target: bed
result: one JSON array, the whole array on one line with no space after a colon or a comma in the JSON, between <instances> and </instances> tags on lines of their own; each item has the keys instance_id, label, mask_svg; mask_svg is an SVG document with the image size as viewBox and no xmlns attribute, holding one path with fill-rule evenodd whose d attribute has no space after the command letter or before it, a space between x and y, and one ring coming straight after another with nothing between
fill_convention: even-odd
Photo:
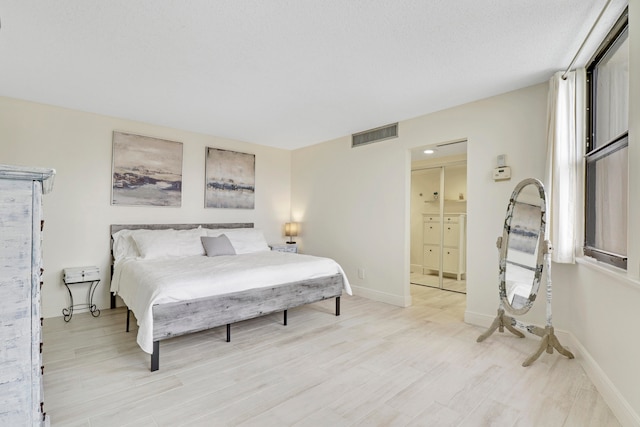
<instances>
[{"instance_id":1,"label":"bed","mask_svg":"<svg viewBox=\"0 0 640 427\"><path fill-rule=\"evenodd\" d=\"M151 355L151 371L159 370L159 341L181 335L226 325L228 342L230 339L230 324L276 312L284 312L284 324L287 324L287 309L335 297L335 316L340 315L340 299L343 290L351 294L349 282L340 265L331 259L291 253L270 251L261 232L250 223L227 223L222 224L165 224L111 225L112 260L111 307L115 309L115 296L119 296L127 307L127 332L129 328L130 311L134 314L139 326L137 342L141 349ZM224 241L227 246L211 248L210 243Z\"/></svg>"}]
</instances>

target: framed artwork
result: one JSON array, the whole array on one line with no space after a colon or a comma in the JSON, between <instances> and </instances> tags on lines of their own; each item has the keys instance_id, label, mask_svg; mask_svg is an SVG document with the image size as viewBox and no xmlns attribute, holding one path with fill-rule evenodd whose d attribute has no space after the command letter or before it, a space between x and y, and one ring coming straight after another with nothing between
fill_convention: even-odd
<instances>
[{"instance_id":1,"label":"framed artwork","mask_svg":"<svg viewBox=\"0 0 640 427\"><path fill-rule=\"evenodd\" d=\"M113 131L113 140L112 195L111 205L146 206L158 206L181 207L182 171L183 144L179 142Z\"/></svg>"},{"instance_id":2,"label":"framed artwork","mask_svg":"<svg viewBox=\"0 0 640 427\"><path fill-rule=\"evenodd\" d=\"M255 155L238 152L207 147L206 152L205 177L205 208L255 209Z\"/></svg>"}]
</instances>

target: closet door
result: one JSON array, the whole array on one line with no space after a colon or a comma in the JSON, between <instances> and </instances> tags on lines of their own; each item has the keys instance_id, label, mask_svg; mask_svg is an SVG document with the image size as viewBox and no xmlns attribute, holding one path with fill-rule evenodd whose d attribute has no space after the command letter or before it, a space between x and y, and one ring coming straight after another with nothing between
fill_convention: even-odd
<instances>
[{"instance_id":1,"label":"closet door","mask_svg":"<svg viewBox=\"0 0 640 427\"><path fill-rule=\"evenodd\" d=\"M456 161L452 164L417 167L411 171L411 283L459 292L466 293L466 257L464 244L466 240L465 229L467 184L466 161Z\"/></svg>"},{"instance_id":2,"label":"closet door","mask_svg":"<svg viewBox=\"0 0 640 427\"><path fill-rule=\"evenodd\" d=\"M466 236L465 232L466 216L466 197L467 193L466 180L466 164L462 165L450 165L444 167L445 195L446 199L445 206L445 212L443 216L443 236L442 243L443 271L445 275L443 282L443 289L459 292L466 292L466 252L465 248Z\"/></svg>"},{"instance_id":3,"label":"closet door","mask_svg":"<svg viewBox=\"0 0 640 427\"><path fill-rule=\"evenodd\" d=\"M427 286L435 286L440 287L439 276L441 261L440 243L441 239L440 214L440 199L439 195L441 190L440 180L441 176L441 168L428 168L412 171L411 178L411 263L412 283Z\"/></svg>"}]
</instances>

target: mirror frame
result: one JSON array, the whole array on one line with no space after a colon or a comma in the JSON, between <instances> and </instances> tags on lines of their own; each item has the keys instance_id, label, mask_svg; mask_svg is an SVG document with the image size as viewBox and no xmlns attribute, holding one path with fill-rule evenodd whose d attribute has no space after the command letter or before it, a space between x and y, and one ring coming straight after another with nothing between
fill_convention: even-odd
<instances>
[{"instance_id":1,"label":"mirror frame","mask_svg":"<svg viewBox=\"0 0 640 427\"><path fill-rule=\"evenodd\" d=\"M536 299L542 277L544 265L545 246L546 210L546 195L543 184L538 180L533 178L529 178L522 181L516 186L511 195L504 222L503 231L500 247L499 274L499 295L505 309L509 312L516 315L521 315L528 312ZM508 253L510 230L513 212L517 198L522 189L529 185L533 185L537 188L541 201L541 217L539 235L538 234L536 267L534 277L529 296L525 305L521 308L513 308L507 298L506 287L506 264Z\"/></svg>"}]
</instances>

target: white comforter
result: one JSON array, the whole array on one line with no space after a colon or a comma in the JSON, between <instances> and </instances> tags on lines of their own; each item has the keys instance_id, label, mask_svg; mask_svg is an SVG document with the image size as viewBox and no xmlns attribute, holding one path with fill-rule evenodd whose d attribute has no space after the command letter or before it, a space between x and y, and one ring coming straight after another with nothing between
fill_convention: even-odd
<instances>
[{"instance_id":1,"label":"white comforter","mask_svg":"<svg viewBox=\"0 0 640 427\"><path fill-rule=\"evenodd\" d=\"M247 254L215 257L195 256L147 260L135 259L126 259L116 263L111 285L111 291L119 295L136 316L139 328L137 342L144 352L153 353L153 327L152 306L156 304L181 301L285 283L322 277L341 273L343 278L345 292L351 296L352 292L346 275L339 264L331 259L298 254L268 251Z\"/></svg>"}]
</instances>

